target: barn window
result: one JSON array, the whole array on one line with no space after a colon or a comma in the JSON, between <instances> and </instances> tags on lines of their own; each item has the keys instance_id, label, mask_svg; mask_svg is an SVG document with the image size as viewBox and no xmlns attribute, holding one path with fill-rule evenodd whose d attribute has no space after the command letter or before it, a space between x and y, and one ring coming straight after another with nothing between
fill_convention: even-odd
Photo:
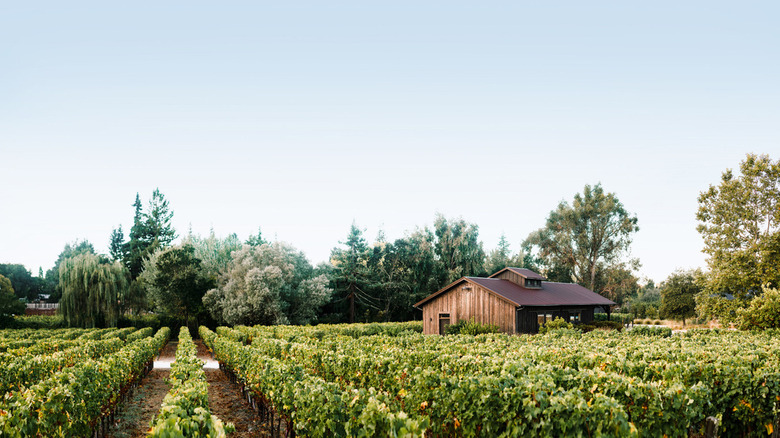
<instances>
[{"instance_id":1,"label":"barn window","mask_svg":"<svg viewBox=\"0 0 780 438\"><path fill-rule=\"evenodd\" d=\"M571 312L569 315L569 321L573 323L576 322L580 322L581 320L581 313L579 312Z\"/></svg>"}]
</instances>

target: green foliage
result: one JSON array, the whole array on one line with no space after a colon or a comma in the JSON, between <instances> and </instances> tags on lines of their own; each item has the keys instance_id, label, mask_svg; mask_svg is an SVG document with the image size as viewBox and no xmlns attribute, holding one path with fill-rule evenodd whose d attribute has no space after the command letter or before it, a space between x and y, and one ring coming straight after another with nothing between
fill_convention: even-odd
<instances>
[{"instance_id":1,"label":"green foliage","mask_svg":"<svg viewBox=\"0 0 780 438\"><path fill-rule=\"evenodd\" d=\"M722 325L727 326L732 323L736 323L739 315L739 311L748 306L749 300L736 297L724 294L715 293L706 288L694 297L696 304L696 312L699 319L706 320L717 319Z\"/></svg>"},{"instance_id":2,"label":"green foliage","mask_svg":"<svg viewBox=\"0 0 780 438\"><path fill-rule=\"evenodd\" d=\"M696 307L695 296L702 291L703 275L700 270L685 271L679 270L671 274L661 285L661 298L662 296L660 311L664 317L674 319L682 319L684 326L686 318L690 318L695 315Z\"/></svg>"},{"instance_id":3,"label":"green foliage","mask_svg":"<svg viewBox=\"0 0 780 438\"><path fill-rule=\"evenodd\" d=\"M37 299L40 293L48 293L50 288L43 278L35 277L21 264L0 264L0 274L10 280L12 286L17 298L22 298L31 301Z\"/></svg>"},{"instance_id":4,"label":"green foliage","mask_svg":"<svg viewBox=\"0 0 780 438\"><path fill-rule=\"evenodd\" d=\"M649 336L666 337L672 337L672 329L667 327L658 327L636 326L627 331L628 334L633 335Z\"/></svg>"},{"instance_id":5,"label":"green foliage","mask_svg":"<svg viewBox=\"0 0 780 438\"><path fill-rule=\"evenodd\" d=\"M203 237L190 233L185 239L183 245L191 245L194 249L194 256L201 260L201 265L207 276L216 281L221 272L226 272L232 258L232 252L241 249L243 245L236 234L231 234L224 238L218 238L212 229L208 237Z\"/></svg>"},{"instance_id":6,"label":"green foliage","mask_svg":"<svg viewBox=\"0 0 780 438\"><path fill-rule=\"evenodd\" d=\"M624 262L620 259L628 250L634 233L638 231L637 218L629 214L614 193L606 193L598 183L594 188L586 184L582 194L576 194L571 205L564 201L548 216L545 227L531 233L524 244L536 249L546 270L557 274L547 273L548 278L565 281L573 281L595 291L601 290L604 285L597 282L599 272L606 269L631 270L637 265L634 261ZM554 278L569 274L571 279Z\"/></svg>"},{"instance_id":7,"label":"green foliage","mask_svg":"<svg viewBox=\"0 0 780 438\"><path fill-rule=\"evenodd\" d=\"M171 372L168 381L172 388L163 400L159 414L152 420L151 429L147 436L156 438L193 437L223 438L236 429L231 423L224 425L222 421L210 413L208 402L208 385L203 367L203 361L197 358L197 348L193 342L187 327L181 327L179 334L179 341L175 359L171 366Z\"/></svg>"},{"instance_id":8,"label":"green foliage","mask_svg":"<svg viewBox=\"0 0 780 438\"><path fill-rule=\"evenodd\" d=\"M605 320L603 321L593 321L589 323L585 324L581 324L577 325L578 329L584 332L588 332L596 330L615 331L622 331L624 327L624 323L617 321Z\"/></svg>"},{"instance_id":9,"label":"green foliage","mask_svg":"<svg viewBox=\"0 0 780 438\"><path fill-rule=\"evenodd\" d=\"M370 272L368 266L368 260L370 256L369 249L359 227L353 222L346 240L340 244L346 245L346 249L334 248L331 254L331 263L334 267L331 278L334 285L336 296L345 299L349 304L348 314L350 323L355 322L356 302L360 302L372 306L377 307L373 302L374 298L370 296L366 290L370 282Z\"/></svg>"},{"instance_id":10,"label":"green foliage","mask_svg":"<svg viewBox=\"0 0 780 438\"><path fill-rule=\"evenodd\" d=\"M126 269L117 262L110 263L93 254L84 253L66 259L59 265L59 273L60 277L59 286L63 293L60 305L60 311L69 327L101 327L116 326L119 315L119 304L128 286L128 274Z\"/></svg>"},{"instance_id":11,"label":"green foliage","mask_svg":"<svg viewBox=\"0 0 780 438\"><path fill-rule=\"evenodd\" d=\"M661 297L660 290L656 287L652 281L637 291L635 296L630 297L622 306L622 310L629 313L635 318L659 318L659 310L661 303Z\"/></svg>"},{"instance_id":12,"label":"green foliage","mask_svg":"<svg viewBox=\"0 0 780 438\"><path fill-rule=\"evenodd\" d=\"M209 288L213 287L213 281L206 274L201 266L201 260L194 256L195 248L188 244L157 250L151 257L144 262L144 270L139 278L146 289L147 295L154 309L159 313L169 317L178 317L185 325L189 323L191 317L195 318L196 324L201 314L205 311L202 300L204 295Z\"/></svg>"},{"instance_id":13,"label":"green foliage","mask_svg":"<svg viewBox=\"0 0 780 438\"><path fill-rule=\"evenodd\" d=\"M747 308L743 309L738 312L738 324L740 329L746 330L767 329L780 328L780 290L766 288L762 294L752 300Z\"/></svg>"},{"instance_id":14,"label":"green foliage","mask_svg":"<svg viewBox=\"0 0 780 438\"><path fill-rule=\"evenodd\" d=\"M159 189L155 189L147 207L147 211L143 212L139 195L137 194L133 206L135 210L133 226L130 231L129 240L125 245L122 252L125 256L124 262L130 272L132 279L136 279L141 273L144 268L144 260L159 249L166 249L177 236L171 222L174 213L170 208L169 203Z\"/></svg>"},{"instance_id":15,"label":"green foliage","mask_svg":"<svg viewBox=\"0 0 780 438\"><path fill-rule=\"evenodd\" d=\"M552 331L557 330L570 330L574 329L574 325L560 317L556 317L551 321L544 323L540 324L539 329L539 334L545 334Z\"/></svg>"},{"instance_id":16,"label":"green foliage","mask_svg":"<svg viewBox=\"0 0 780 438\"><path fill-rule=\"evenodd\" d=\"M486 262L486 271L489 275L495 273L507 267L517 267L521 268L526 267L526 257L522 250L516 254L512 254L509 242L504 234L502 233L499 239L497 248L491 251L488 256Z\"/></svg>"},{"instance_id":17,"label":"green foliage","mask_svg":"<svg viewBox=\"0 0 780 438\"><path fill-rule=\"evenodd\" d=\"M138 379L167 341L170 330L165 328L152 337L139 339L126 345L118 351L93 359L82 360L73 366L59 371L52 369L48 378L21 390L7 394L0 404L0 435L8 438L41 437L92 436L92 427L104 413L108 412L118 403L123 392L129 384Z\"/></svg>"},{"instance_id":18,"label":"green foliage","mask_svg":"<svg viewBox=\"0 0 780 438\"><path fill-rule=\"evenodd\" d=\"M23 314L25 310L25 304L19 301L16 296L10 280L4 276L0 274L0 327L5 327L11 324L13 320L12 317L14 315Z\"/></svg>"},{"instance_id":19,"label":"green foliage","mask_svg":"<svg viewBox=\"0 0 780 438\"><path fill-rule=\"evenodd\" d=\"M668 329L632 333L556 331L554 336L522 336L484 335L476 337L411 335L395 337L376 335L354 338L332 334L311 336L316 327L257 327L218 330L218 335L201 327L201 336L220 361L226 364L257 398L280 410L298 436L342 436L360 426L360 413L376 427L378 436L394 436L393 417L416 422L415 434L430 436L609 436L655 436L686 437L699 433L707 416L718 416L722 436L761 436L776 419L776 406L780 391L780 349L774 332L698 331L671 337ZM249 346L234 339L235 335L252 340ZM370 409L372 399L383 409Z\"/></svg>"},{"instance_id":20,"label":"green foliage","mask_svg":"<svg viewBox=\"0 0 780 438\"><path fill-rule=\"evenodd\" d=\"M246 245L241 249L233 252L233 258L228 265L228 269L220 278L220 283L217 288L209 290L203 298L203 303L217 321L233 325L244 324L283 324L287 323L302 324L314 322L319 308L330 299L331 291L327 286L327 278L323 275L313 276L314 270L303 254L287 244L276 242L255 247Z\"/></svg>"},{"instance_id":21,"label":"green foliage","mask_svg":"<svg viewBox=\"0 0 780 438\"><path fill-rule=\"evenodd\" d=\"M448 284L464 276L483 276L487 274L485 270L485 254L482 244L479 240L478 226L472 223L468 223L461 218L457 219L448 219L437 213L434 223L434 231L436 238L434 249L443 281L440 287Z\"/></svg>"},{"instance_id":22,"label":"green foliage","mask_svg":"<svg viewBox=\"0 0 780 438\"><path fill-rule=\"evenodd\" d=\"M62 291L59 285L60 276L59 271L60 266L64 260L82 254L90 254L95 255L97 254L92 244L88 240L78 241L71 243L67 243L59 255L52 268L46 271L45 280L47 284L48 290L52 295L49 302L58 302L62 295Z\"/></svg>"},{"instance_id":23,"label":"green foliage","mask_svg":"<svg viewBox=\"0 0 780 438\"><path fill-rule=\"evenodd\" d=\"M611 321L618 322L622 324L628 324L632 323L634 319L632 314L624 313L613 313L609 314L603 313L594 313L594 321Z\"/></svg>"},{"instance_id":24,"label":"green foliage","mask_svg":"<svg viewBox=\"0 0 780 438\"><path fill-rule=\"evenodd\" d=\"M473 336L483 334L489 334L498 333L500 329L497 325L485 324L477 322L473 319L469 320L459 320L457 323L449 325L446 329L446 335L455 335L459 334L464 335L469 335Z\"/></svg>"},{"instance_id":25,"label":"green foliage","mask_svg":"<svg viewBox=\"0 0 780 438\"><path fill-rule=\"evenodd\" d=\"M51 329L62 328L66 326L64 318L60 315L36 315L34 316L19 316L15 317L12 323L13 328L24 329Z\"/></svg>"},{"instance_id":26,"label":"green foliage","mask_svg":"<svg viewBox=\"0 0 780 438\"><path fill-rule=\"evenodd\" d=\"M704 240L704 252L710 256L707 261L711 274L708 278L707 287L710 293L731 294L740 299L749 299L752 295L760 292L763 287L780 287L780 161L773 162L768 155L748 154L740 164L740 175L735 175L730 168L723 173L719 184L700 194L697 218L700 223L697 228Z\"/></svg>"}]
</instances>

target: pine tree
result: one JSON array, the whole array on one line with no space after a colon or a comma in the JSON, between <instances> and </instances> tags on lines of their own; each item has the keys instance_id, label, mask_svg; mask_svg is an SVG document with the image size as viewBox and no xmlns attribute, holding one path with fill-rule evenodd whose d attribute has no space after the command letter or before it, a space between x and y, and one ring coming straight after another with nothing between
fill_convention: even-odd
<instances>
[{"instance_id":1,"label":"pine tree","mask_svg":"<svg viewBox=\"0 0 780 438\"><path fill-rule=\"evenodd\" d=\"M123 231L121 225L117 229L113 229L111 234L109 248L110 255L113 261L117 261L124 262L127 256L126 252L127 250L127 245L124 240L124 236Z\"/></svg>"},{"instance_id":2,"label":"pine tree","mask_svg":"<svg viewBox=\"0 0 780 438\"><path fill-rule=\"evenodd\" d=\"M334 248L331 258L334 266L333 279L338 293L349 302L349 323L355 323L355 309L356 301L371 302L371 297L365 292L365 287L368 282L367 264L369 256L369 250L361 231L353 221L346 242L339 242L347 249Z\"/></svg>"}]
</instances>

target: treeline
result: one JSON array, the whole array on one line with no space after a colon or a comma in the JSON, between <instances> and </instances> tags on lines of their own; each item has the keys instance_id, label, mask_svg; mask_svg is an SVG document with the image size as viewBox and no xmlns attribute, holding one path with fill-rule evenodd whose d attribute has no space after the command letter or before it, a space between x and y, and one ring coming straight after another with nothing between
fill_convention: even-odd
<instances>
[{"instance_id":1,"label":"treeline","mask_svg":"<svg viewBox=\"0 0 780 438\"><path fill-rule=\"evenodd\" d=\"M21 265L0 265L0 303L12 295L30 300L46 292L52 301L60 301L63 316L70 325L83 327L113 325L119 316L149 313L178 318L192 326L212 322L224 324L295 324L410 320L420 315L412 304L463 276L486 276L508 266L527 268L545 275L549 281L575 282L606 296L637 317L718 319L730 323L758 297L772 297L765 291L779 287L780 275L780 164L767 156L750 154L740 165L740 175L727 169L719 183L700 194L698 218L709 270L677 270L657 286L651 281L641 282L635 274L641 263L630 255L630 245L639 225L636 215L630 214L614 193L606 192L600 184L587 185L568 202L562 202L550 212L544 226L530 233L514 252L504 235L493 250L486 251L479 235L479 226L460 218L435 217L432 226L419 227L392 241L381 233L370 243L359 226L353 222L344 240L332 249L330 260L313 267L304 254L287 243L267 241L260 232L242 241L236 234L199 236L191 232L179 239L171 224L173 212L164 194L155 189L145 208L136 194L133 221L127 240L121 226L111 232L108 256L97 254L89 242L68 243L51 269L34 277ZM2 276L9 278L11 286L3 286Z\"/></svg>"}]
</instances>

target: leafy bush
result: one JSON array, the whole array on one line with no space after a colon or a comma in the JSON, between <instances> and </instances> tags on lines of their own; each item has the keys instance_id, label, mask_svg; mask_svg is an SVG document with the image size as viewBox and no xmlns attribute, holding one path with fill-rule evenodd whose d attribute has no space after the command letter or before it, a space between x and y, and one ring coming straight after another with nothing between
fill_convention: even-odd
<instances>
[{"instance_id":1,"label":"leafy bush","mask_svg":"<svg viewBox=\"0 0 780 438\"><path fill-rule=\"evenodd\" d=\"M628 324L632 323L634 318L631 314L625 313L613 313L609 315L610 319L608 319L606 313L594 313L594 321L608 321L608 320L620 322L624 324Z\"/></svg>"},{"instance_id":2,"label":"leafy bush","mask_svg":"<svg viewBox=\"0 0 780 438\"><path fill-rule=\"evenodd\" d=\"M552 330L569 329L573 329L574 327L572 323L565 321L563 318L557 317L551 321L546 323L541 324L539 328L539 334L543 334L547 333Z\"/></svg>"},{"instance_id":3,"label":"leafy bush","mask_svg":"<svg viewBox=\"0 0 780 438\"><path fill-rule=\"evenodd\" d=\"M587 324L581 324L576 327L585 332L596 330L612 330L621 331L624 327L622 323L615 321L594 321Z\"/></svg>"},{"instance_id":4,"label":"leafy bush","mask_svg":"<svg viewBox=\"0 0 780 438\"><path fill-rule=\"evenodd\" d=\"M627 332L632 335L653 336L662 337L666 338L671 337L672 333L672 329L667 327L656 327L636 326Z\"/></svg>"},{"instance_id":5,"label":"leafy bush","mask_svg":"<svg viewBox=\"0 0 780 438\"><path fill-rule=\"evenodd\" d=\"M780 328L780 290L774 289L765 289L761 295L752 299L748 307L738 311L738 316L737 321L740 329L745 330Z\"/></svg>"},{"instance_id":6,"label":"leafy bush","mask_svg":"<svg viewBox=\"0 0 780 438\"><path fill-rule=\"evenodd\" d=\"M477 322L473 320L461 320L454 324L450 325L446 328L446 334L450 335L451 334L476 335L483 334L498 333L500 328L496 325L484 324Z\"/></svg>"},{"instance_id":7,"label":"leafy bush","mask_svg":"<svg viewBox=\"0 0 780 438\"><path fill-rule=\"evenodd\" d=\"M66 327L63 317L60 315L47 316L49 315L37 315L35 316L19 316L15 317L11 325L12 328L47 329L53 329Z\"/></svg>"}]
</instances>

